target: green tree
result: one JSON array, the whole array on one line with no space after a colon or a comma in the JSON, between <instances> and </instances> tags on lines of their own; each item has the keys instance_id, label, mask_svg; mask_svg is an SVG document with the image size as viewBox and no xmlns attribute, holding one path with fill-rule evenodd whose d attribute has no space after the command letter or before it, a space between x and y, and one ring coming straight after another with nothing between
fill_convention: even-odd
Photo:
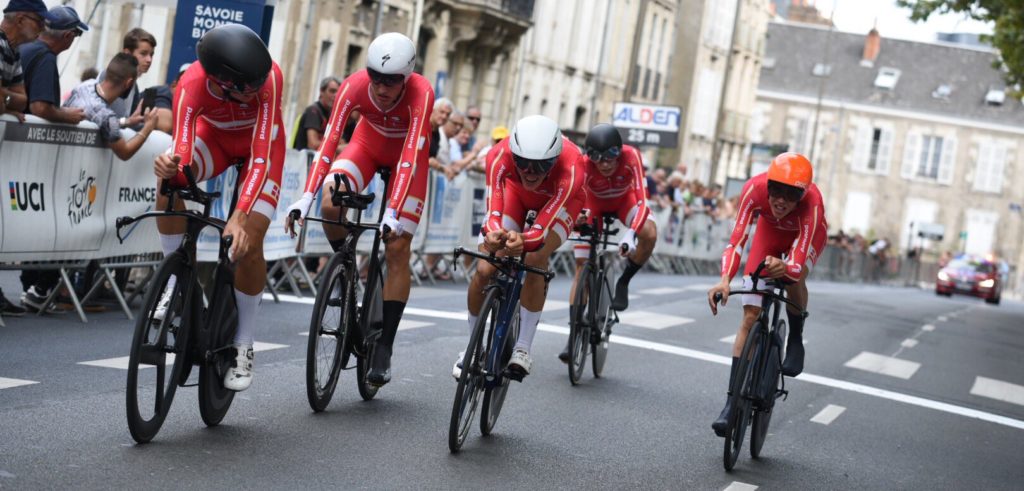
<instances>
[{"instance_id":1,"label":"green tree","mask_svg":"<svg viewBox=\"0 0 1024 491\"><path fill-rule=\"evenodd\" d=\"M975 20L994 23L993 35L983 35L983 39L999 50L1001 66L1006 69L1005 76L1007 83L1019 93L1024 84L1024 0L896 0L897 5L911 9L911 19L915 21L923 21L936 12L943 14L951 12L963 13ZM1000 63L996 63L998 69Z\"/></svg>"}]
</instances>

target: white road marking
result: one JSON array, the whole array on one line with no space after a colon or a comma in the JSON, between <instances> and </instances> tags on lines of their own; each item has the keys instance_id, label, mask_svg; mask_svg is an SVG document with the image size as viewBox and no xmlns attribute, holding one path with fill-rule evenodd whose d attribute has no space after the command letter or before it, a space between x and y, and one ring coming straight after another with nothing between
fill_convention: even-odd
<instances>
[{"instance_id":1,"label":"white road marking","mask_svg":"<svg viewBox=\"0 0 1024 491\"><path fill-rule=\"evenodd\" d=\"M129 356L80 362L76 363L81 365L127 370L129 366ZM254 342L253 351L258 352L286 348L290 345L259 342ZM168 354L166 364L172 364L176 355ZM140 368L149 368L154 366L142 364Z\"/></svg>"},{"instance_id":2,"label":"white road marking","mask_svg":"<svg viewBox=\"0 0 1024 491\"><path fill-rule=\"evenodd\" d=\"M989 398L1024 406L1024 386L989 378L978 376L970 391L970 394Z\"/></svg>"},{"instance_id":3,"label":"white road marking","mask_svg":"<svg viewBox=\"0 0 1024 491\"><path fill-rule=\"evenodd\" d=\"M974 409L860 384L812 374L804 372L794 380L838 389L934 410L1024 430L1024 421ZM615 333L611 338L612 343L655 351L715 363L726 366L731 365L731 357L713 354L666 344L625 337ZM466 320L468 315L464 312L460 313L427 309L416 309L415 314L427 317ZM538 330L568 336L568 328L544 323L539 323ZM283 301L289 301L286 295L281 295ZM406 312L411 311L407 307Z\"/></svg>"},{"instance_id":4,"label":"white road marking","mask_svg":"<svg viewBox=\"0 0 1024 491\"><path fill-rule=\"evenodd\" d=\"M844 366L895 377L905 379L911 378L920 366L920 363L913 362L868 352L862 352L844 364Z\"/></svg>"},{"instance_id":5,"label":"white road marking","mask_svg":"<svg viewBox=\"0 0 1024 491\"><path fill-rule=\"evenodd\" d=\"M911 338L909 339L905 339L901 344L902 347L907 348L914 348L919 342L915 339Z\"/></svg>"},{"instance_id":6,"label":"white road marking","mask_svg":"<svg viewBox=\"0 0 1024 491\"><path fill-rule=\"evenodd\" d=\"M921 329L926 332L931 332L935 330L935 326L931 324L925 324L927 325L923 325Z\"/></svg>"},{"instance_id":7,"label":"white road marking","mask_svg":"<svg viewBox=\"0 0 1024 491\"><path fill-rule=\"evenodd\" d=\"M730 485L726 487L723 491L753 491L759 488L758 486L750 484L739 482L734 481Z\"/></svg>"},{"instance_id":8,"label":"white road marking","mask_svg":"<svg viewBox=\"0 0 1024 491\"><path fill-rule=\"evenodd\" d=\"M690 318L657 313L644 311L628 311L619 313L620 322L623 324L659 330L675 326L682 325L694 322L695 320Z\"/></svg>"},{"instance_id":9,"label":"white road marking","mask_svg":"<svg viewBox=\"0 0 1024 491\"><path fill-rule=\"evenodd\" d=\"M415 320L403 319L400 322L398 330L400 331L404 330L408 330L435 325L435 323ZM298 333L300 335L308 337L310 331L306 330Z\"/></svg>"},{"instance_id":10,"label":"white road marking","mask_svg":"<svg viewBox=\"0 0 1024 491\"><path fill-rule=\"evenodd\" d=\"M0 377L0 389L5 389L29 385L37 384L40 382L34 381L20 379L6 378Z\"/></svg>"},{"instance_id":11,"label":"white road marking","mask_svg":"<svg viewBox=\"0 0 1024 491\"><path fill-rule=\"evenodd\" d=\"M829 404L810 420L811 422L820 423L818 424L828 425L846 410L845 407Z\"/></svg>"},{"instance_id":12,"label":"white road marking","mask_svg":"<svg viewBox=\"0 0 1024 491\"><path fill-rule=\"evenodd\" d=\"M948 317L946 316L939 316L937 320L941 322L946 322L948 321Z\"/></svg>"},{"instance_id":13,"label":"white road marking","mask_svg":"<svg viewBox=\"0 0 1024 491\"><path fill-rule=\"evenodd\" d=\"M733 335L722 338L719 340L722 342L730 344L734 344L735 342L736 336L734 333Z\"/></svg>"},{"instance_id":14,"label":"white road marking","mask_svg":"<svg viewBox=\"0 0 1024 491\"><path fill-rule=\"evenodd\" d=\"M547 299L544 304L543 311L547 312L548 311L568 309L570 305L569 301L555 300Z\"/></svg>"},{"instance_id":15,"label":"white road marking","mask_svg":"<svg viewBox=\"0 0 1024 491\"><path fill-rule=\"evenodd\" d=\"M687 291L699 291L706 292L716 285L710 284L697 284L695 285L690 285L684 288Z\"/></svg>"},{"instance_id":16,"label":"white road marking","mask_svg":"<svg viewBox=\"0 0 1024 491\"><path fill-rule=\"evenodd\" d=\"M670 287L659 287L650 289L638 290L638 293L648 295L665 295L670 294L679 293L685 290L684 288Z\"/></svg>"}]
</instances>

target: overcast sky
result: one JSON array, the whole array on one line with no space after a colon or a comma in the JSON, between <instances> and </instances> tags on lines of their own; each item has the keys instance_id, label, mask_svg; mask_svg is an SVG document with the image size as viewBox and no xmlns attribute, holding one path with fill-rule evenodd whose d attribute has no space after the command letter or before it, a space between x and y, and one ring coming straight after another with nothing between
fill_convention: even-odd
<instances>
[{"instance_id":1,"label":"overcast sky","mask_svg":"<svg viewBox=\"0 0 1024 491\"><path fill-rule=\"evenodd\" d=\"M927 22L915 23L909 19L910 10L897 8L894 0L817 0L817 7L827 19L834 7L836 9L834 21L839 30L860 33L867 33L877 21L877 27L881 36L885 37L923 41L934 41L936 32L958 32L991 33L991 25L965 18L962 14L932 15Z\"/></svg>"}]
</instances>

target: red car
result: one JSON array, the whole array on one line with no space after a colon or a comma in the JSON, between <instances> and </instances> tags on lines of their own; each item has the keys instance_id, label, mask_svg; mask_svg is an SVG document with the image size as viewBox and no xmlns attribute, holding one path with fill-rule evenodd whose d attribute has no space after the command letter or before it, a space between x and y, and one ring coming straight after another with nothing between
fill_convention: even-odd
<instances>
[{"instance_id":1,"label":"red car","mask_svg":"<svg viewBox=\"0 0 1024 491\"><path fill-rule=\"evenodd\" d=\"M999 265L994 262L988 261L972 256L959 256L938 272L936 282L936 294L950 296L954 293L969 295L982 298L988 303L999 304L1001 296L1002 282Z\"/></svg>"}]
</instances>

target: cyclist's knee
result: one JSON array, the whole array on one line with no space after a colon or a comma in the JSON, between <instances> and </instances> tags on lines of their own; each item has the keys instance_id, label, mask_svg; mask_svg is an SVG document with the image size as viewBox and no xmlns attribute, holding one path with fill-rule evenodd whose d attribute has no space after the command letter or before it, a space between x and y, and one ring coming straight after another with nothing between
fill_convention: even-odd
<instances>
[{"instance_id":1,"label":"cyclist's knee","mask_svg":"<svg viewBox=\"0 0 1024 491\"><path fill-rule=\"evenodd\" d=\"M550 251L547 251L543 249L527 253L525 260L526 264L538 268L546 268L548 264L551 255Z\"/></svg>"},{"instance_id":2,"label":"cyclist's knee","mask_svg":"<svg viewBox=\"0 0 1024 491\"><path fill-rule=\"evenodd\" d=\"M411 240L412 236L408 234L403 235L385 245L385 259L389 266L389 268L401 263L408 264L411 254Z\"/></svg>"},{"instance_id":3,"label":"cyclist's knee","mask_svg":"<svg viewBox=\"0 0 1024 491\"><path fill-rule=\"evenodd\" d=\"M761 309L760 307L752 306L746 305L748 306L744 306L743 317L741 324L741 328L744 332L749 331L752 325L756 322L759 315L760 315Z\"/></svg>"},{"instance_id":4,"label":"cyclist's knee","mask_svg":"<svg viewBox=\"0 0 1024 491\"><path fill-rule=\"evenodd\" d=\"M648 220L643 227L642 227L638 236L639 240L642 241L652 243L656 240L657 236L656 224L652 221Z\"/></svg>"}]
</instances>

